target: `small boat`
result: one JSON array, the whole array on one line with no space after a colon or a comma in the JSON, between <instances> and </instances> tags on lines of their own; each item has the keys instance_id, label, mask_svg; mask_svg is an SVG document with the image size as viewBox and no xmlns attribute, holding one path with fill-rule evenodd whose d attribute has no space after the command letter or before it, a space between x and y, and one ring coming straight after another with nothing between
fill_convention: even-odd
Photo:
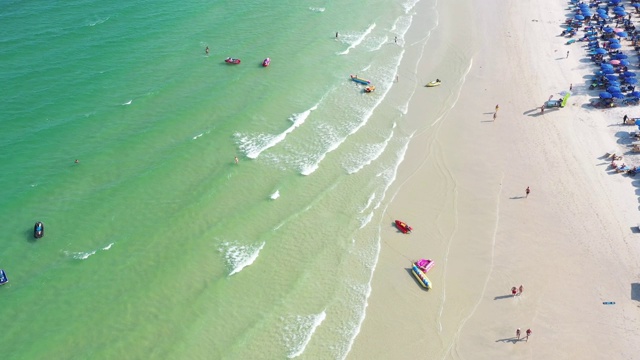
<instances>
[{"instance_id":1,"label":"small boat","mask_svg":"<svg viewBox=\"0 0 640 360\"><path fill-rule=\"evenodd\" d=\"M34 228L34 238L42 238L44 234L44 226L42 222L39 221L35 223Z\"/></svg>"},{"instance_id":2,"label":"small boat","mask_svg":"<svg viewBox=\"0 0 640 360\"><path fill-rule=\"evenodd\" d=\"M416 266L426 274L435 264L433 260L429 259L420 259L414 263Z\"/></svg>"},{"instance_id":3,"label":"small boat","mask_svg":"<svg viewBox=\"0 0 640 360\"><path fill-rule=\"evenodd\" d=\"M435 80L430 82L426 85L424 86L429 87L433 87L441 85L441 81L438 79Z\"/></svg>"},{"instance_id":4,"label":"small boat","mask_svg":"<svg viewBox=\"0 0 640 360\"><path fill-rule=\"evenodd\" d=\"M374 91L375 91L376 87L373 85L371 85L367 87L363 90L367 93L370 93Z\"/></svg>"},{"instance_id":5,"label":"small boat","mask_svg":"<svg viewBox=\"0 0 640 360\"><path fill-rule=\"evenodd\" d=\"M431 289L432 285L431 281L427 278L426 273L423 271L414 263L412 267L412 272L413 274L418 280L423 287L427 289Z\"/></svg>"},{"instance_id":6,"label":"small boat","mask_svg":"<svg viewBox=\"0 0 640 360\"><path fill-rule=\"evenodd\" d=\"M0 269L0 285L4 285L4 284L8 283L8 279L6 275L4 270L2 269Z\"/></svg>"},{"instance_id":7,"label":"small boat","mask_svg":"<svg viewBox=\"0 0 640 360\"><path fill-rule=\"evenodd\" d=\"M241 62L241 60L239 59L237 59L229 57L226 60L225 58L225 62L231 64L240 64Z\"/></svg>"},{"instance_id":8,"label":"small boat","mask_svg":"<svg viewBox=\"0 0 640 360\"><path fill-rule=\"evenodd\" d=\"M355 82L365 85L369 85L371 82L368 80L359 78L357 75L350 75L351 79Z\"/></svg>"},{"instance_id":9,"label":"small boat","mask_svg":"<svg viewBox=\"0 0 640 360\"><path fill-rule=\"evenodd\" d=\"M411 233L412 229L412 227L411 227L405 223L399 220L395 220L395 224L399 231L400 230L403 234Z\"/></svg>"},{"instance_id":10,"label":"small boat","mask_svg":"<svg viewBox=\"0 0 640 360\"><path fill-rule=\"evenodd\" d=\"M262 66L265 67L269 66L270 64L270 60L271 62L270 58L266 58L262 63Z\"/></svg>"}]
</instances>

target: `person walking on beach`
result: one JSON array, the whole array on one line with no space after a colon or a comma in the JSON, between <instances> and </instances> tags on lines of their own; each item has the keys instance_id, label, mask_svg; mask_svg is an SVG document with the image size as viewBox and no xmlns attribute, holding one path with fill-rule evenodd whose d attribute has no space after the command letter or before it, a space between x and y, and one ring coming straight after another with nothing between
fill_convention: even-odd
<instances>
[{"instance_id":1,"label":"person walking on beach","mask_svg":"<svg viewBox=\"0 0 640 360\"><path fill-rule=\"evenodd\" d=\"M528 196L530 193L530 187L528 186L525 191L526 195L525 197L528 198Z\"/></svg>"},{"instance_id":2,"label":"person walking on beach","mask_svg":"<svg viewBox=\"0 0 640 360\"><path fill-rule=\"evenodd\" d=\"M572 90L572 84L571 82L569 89L571 92Z\"/></svg>"},{"instance_id":3,"label":"person walking on beach","mask_svg":"<svg viewBox=\"0 0 640 360\"><path fill-rule=\"evenodd\" d=\"M495 121L497 117L497 112L494 112L493 117L493 121Z\"/></svg>"},{"instance_id":4,"label":"person walking on beach","mask_svg":"<svg viewBox=\"0 0 640 360\"><path fill-rule=\"evenodd\" d=\"M628 116L625 114L623 118L623 125L626 124L627 120L628 120Z\"/></svg>"},{"instance_id":5,"label":"person walking on beach","mask_svg":"<svg viewBox=\"0 0 640 360\"><path fill-rule=\"evenodd\" d=\"M520 328L517 328L516 332L516 336L519 341L521 333L521 332Z\"/></svg>"},{"instance_id":6,"label":"person walking on beach","mask_svg":"<svg viewBox=\"0 0 640 360\"><path fill-rule=\"evenodd\" d=\"M498 103L495 107L495 108L496 113L499 109L499 105Z\"/></svg>"},{"instance_id":7,"label":"person walking on beach","mask_svg":"<svg viewBox=\"0 0 640 360\"><path fill-rule=\"evenodd\" d=\"M520 286L518 290L518 296L522 295L523 291L523 285L520 285Z\"/></svg>"},{"instance_id":8,"label":"person walking on beach","mask_svg":"<svg viewBox=\"0 0 640 360\"><path fill-rule=\"evenodd\" d=\"M515 286L511 288L511 290L512 296L516 296L517 292L517 290Z\"/></svg>"},{"instance_id":9,"label":"person walking on beach","mask_svg":"<svg viewBox=\"0 0 640 360\"><path fill-rule=\"evenodd\" d=\"M569 51L567 51L566 57L567 59L569 55Z\"/></svg>"},{"instance_id":10,"label":"person walking on beach","mask_svg":"<svg viewBox=\"0 0 640 360\"><path fill-rule=\"evenodd\" d=\"M526 340L528 343L528 339L531 334L532 334L532 330L531 329L527 329L526 332Z\"/></svg>"},{"instance_id":11,"label":"person walking on beach","mask_svg":"<svg viewBox=\"0 0 640 360\"><path fill-rule=\"evenodd\" d=\"M545 113L544 112L544 109L545 105L543 104L540 109L541 109L541 114Z\"/></svg>"},{"instance_id":12,"label":"person walking on beach","mask_svg":"<svg viewBox=\"0 0 640 360\"><path fill-rule=\"evenodd\" d=\"M239 160L237 156L235 156L234 161L235 159L235 164L238 164L239 162Z\"/></svg>"}]
</instances>

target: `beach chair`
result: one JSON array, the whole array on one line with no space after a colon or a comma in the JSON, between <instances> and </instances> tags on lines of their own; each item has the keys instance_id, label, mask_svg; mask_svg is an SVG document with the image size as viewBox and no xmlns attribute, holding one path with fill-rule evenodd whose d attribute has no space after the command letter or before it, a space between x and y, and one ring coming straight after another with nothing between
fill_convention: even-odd
<instances>
[{"instance_id":1,"label":"beach chair","mask_svg":"<svg viewBox=\"0 0 640 360\"><path fill-rule=\"evenodd\" d=\"M634 144L632 147L631 151L634 152L640 152L640 144Z\"/></svg>"},{"instance_id":2,"label":"beach chair","mask_svg":"<svg viewBox=\"0 0 640 360\"><path fill-rule=\"evenodd\" d=\"M635 120L636 122L637 118L626 118L628 119L624 120L624 125L635 125Z\"/></svg>"}]
</instances>

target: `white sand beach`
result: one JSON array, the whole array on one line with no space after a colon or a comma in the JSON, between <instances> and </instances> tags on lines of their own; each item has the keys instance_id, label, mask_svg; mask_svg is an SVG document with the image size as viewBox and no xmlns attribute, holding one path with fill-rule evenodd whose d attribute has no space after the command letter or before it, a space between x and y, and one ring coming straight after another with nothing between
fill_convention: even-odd
<instances>
[{"instance_id":1,"label":"white sand beach","mask_svg":"<svg viewBox=\"0 0 640 360\"><path fill-rule=\"evenodd\" d=\"M640 117L640 106L600 110L585 105L599 93L588 89L588 77L596 69L581 42L565 45L567 39L558 36L570 11L567 1L548 0L533 2L488 0L481 2L437 2L440 21L435 38L442 39L427 45L429 52L438 53L439 62L426 55L422 60L416 78L440 77L444 84L437 88L419 88L409 108L408 121L431 121L442 117L433 127L416 134L396 182L398 191L387 211L390 218L401 218L415 228L411 235L403 235L390 228L383 228L381 256L375 272L366 317L348 358L481 359L576 359L605 355L615 360L640 358L640 243L639 180L612 171L603 155L612 148L626 153L623 162L640 166L640 156L629 153L621 138L637 127L620 125L622 116ZM434 285L432 291L424 291L409 273L410 259L433 258L437 264L428 274ZM573 95L565 108L548 110L540 115L540 106L552 95L557 98L573 84ZM464 84L447 83L447 76L465 65L471 65ZM460 96L451 110L438 107L439 100ZM515 329L534 331L528 342L516 340ZM631 70L637 71L637 56L626 40L622 51L633 55ZM524 286L523 295L511 297L511 286ZM500 105L496 121L492 119L496 103ZM407 48L407 57L419 56ZM640 24L640 16L633 14L633 21ZM531 194L525 198L526 187L531 187Z\"/></svg>"}]
</instances>

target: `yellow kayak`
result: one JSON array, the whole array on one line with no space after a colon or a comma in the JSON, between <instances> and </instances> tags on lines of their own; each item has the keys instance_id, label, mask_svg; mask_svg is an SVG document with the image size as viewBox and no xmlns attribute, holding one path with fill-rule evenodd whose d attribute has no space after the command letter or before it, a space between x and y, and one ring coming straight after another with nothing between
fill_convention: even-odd
<instances>
[{"instance_id":1,"label":"yellow kayak","mask_svg":"<svg viewBox=\"0 0 640 360\"><path fill-rule=\"evenodd\" d=\"M433 87L438 86L442 83L441 82L438 78L438 80L435 80L430 82L426 85L424 86L429 87Z\"/></svg>"}]
</instances>

